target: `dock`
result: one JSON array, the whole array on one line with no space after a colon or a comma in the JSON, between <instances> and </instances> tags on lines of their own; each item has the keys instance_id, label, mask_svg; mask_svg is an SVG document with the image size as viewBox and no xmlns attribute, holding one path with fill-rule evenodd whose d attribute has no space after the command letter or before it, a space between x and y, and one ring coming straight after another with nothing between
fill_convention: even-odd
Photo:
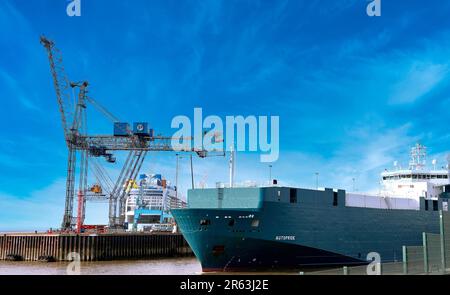
<instances>
[{"instance_id":1,"label":"dock","mask_svg":"<svg viewBox=\"0 0 450 295\"><path fill-rule=\"evenodd\" d=\"M127 233L119 234L116 233L112 234L96 234L92 235L74 234L4 234L0 235L0 260L29 261L70 261L74 258L70 253L76 252L80 257L80 261L95 261L143 259L169 257L179 257L192 256L193 254L189 246L181 234Z\"/></svg>"}]
</instances>

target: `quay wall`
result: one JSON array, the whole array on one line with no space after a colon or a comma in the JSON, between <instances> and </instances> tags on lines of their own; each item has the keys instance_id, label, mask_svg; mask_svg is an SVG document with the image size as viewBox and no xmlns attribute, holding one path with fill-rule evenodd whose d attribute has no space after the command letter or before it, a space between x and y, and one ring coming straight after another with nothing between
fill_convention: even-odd
<instances>
[{"instance_id":1,"label":"quay wall","mask_svg":"<svg viewBox=\"0 0 450 295\"><path fill-rule=\"evenodd\" d=\"M0 260L33 261L70 261L74 259L68 254L74 252L79 253L81 261L96 261L128 259L139 259L167 257L189 256L193 255L189 246L181 234L106 234L92 235L58 234L54 235L50 234L5 234L0 236Z\"/></svg>"}]
</instances>

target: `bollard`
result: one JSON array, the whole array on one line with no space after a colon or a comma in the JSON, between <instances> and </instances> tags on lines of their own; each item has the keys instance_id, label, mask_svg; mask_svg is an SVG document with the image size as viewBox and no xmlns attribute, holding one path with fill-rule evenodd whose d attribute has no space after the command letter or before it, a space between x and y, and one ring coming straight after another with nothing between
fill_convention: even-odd
<instances>
[{"instance_id":1,"label":"bollard","mask_svg":"<svg viewBox=\"0 0 450 295\"><path fill-rule=\"evenodd\" d=\"M408 269L407 258L408 260L407 253L407 248L406 246L402 246L403 265L403 275L407 275L408 273Z\"/></svg>"},{"instance_id":2,"label":"bollard","mask_svg":"<svg viewBox=\"0 0 450 295\"><path fill-rule=\"evenodd\" d=\"M428 262L428 252L427 247L428 249L426 234L427 233L423 232L423 250L424 268L424 272L426 275L429 271Z\"/></svg>"},{"instance_id":3,"label":"bollard","mask_svg":"<svg viewBox=\"0 0 450 295\"><path fill-rule=\"evenodd\" d=\"M444 227L443 216L443 212L442 210L438 213L440 213L440 246L441 260L441 264L442 274L445 274L446 270L446 262L445 243Z\"/></svg>"}]
</instances>

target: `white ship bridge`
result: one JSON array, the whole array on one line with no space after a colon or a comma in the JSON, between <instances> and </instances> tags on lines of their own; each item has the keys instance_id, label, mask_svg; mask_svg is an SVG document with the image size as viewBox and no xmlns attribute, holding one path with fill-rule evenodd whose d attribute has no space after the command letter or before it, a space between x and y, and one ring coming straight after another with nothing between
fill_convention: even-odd
<instances>
[{"instance_id":1,"label":"white ship bridge","mask_svg":"<svg viewBox=\"0 0 450 295\"><path fill-rule=\"evenodd\" d=\"M427 209L430 202L432 209L435 208L439 197L450 192L450 183L449 178L450 172L448 163L443 167L437 169L437 161L432 159L432 168L428 168L426 164L426 147L420 144L416 144L411 150L411 158L407 169L403 169L399 167L398 162L394 162L394 169L390 171L386 169L381 175L381 184L380 193L376 196L364 194L351 193L347 193L346 202L346 206L363 207L393 209L420 209L420 199L424 197ZM448 205L445 203L444 210L448 209ZM450 162L450 157L447 161Z\"/></svg>"}]
</instances>

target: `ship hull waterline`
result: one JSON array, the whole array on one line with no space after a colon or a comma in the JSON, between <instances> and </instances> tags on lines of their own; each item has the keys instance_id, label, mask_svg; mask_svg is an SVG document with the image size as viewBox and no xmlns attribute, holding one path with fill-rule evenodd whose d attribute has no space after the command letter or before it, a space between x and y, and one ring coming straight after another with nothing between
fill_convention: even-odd
<instances>
[{"instance_id":1,"label":"ship hull waterline","mask_svg":"<svg viewBox=\"0 0 450 295\"><path fill-rule=\"evenodd\" d=\"M267 202L262 209L220 209L216 208L200 209L187 209L173 210L173 214L182 233L201 264L203 272L220 271L239 271L298 270L314 268L363 265L368 263L367 256L372 253L379 254L382 262L397 262L402 260L402 245L417 246L422 245L422 232L432 232L437 233L439 229L437 220L438 212L409 210L381 210L377 209L344 207L340 208L301 208L287 204ZM251 221L258 219L258 227L252 226ZM206 219L211 223L202 225Z\"/></svg>"}]
</instances>

